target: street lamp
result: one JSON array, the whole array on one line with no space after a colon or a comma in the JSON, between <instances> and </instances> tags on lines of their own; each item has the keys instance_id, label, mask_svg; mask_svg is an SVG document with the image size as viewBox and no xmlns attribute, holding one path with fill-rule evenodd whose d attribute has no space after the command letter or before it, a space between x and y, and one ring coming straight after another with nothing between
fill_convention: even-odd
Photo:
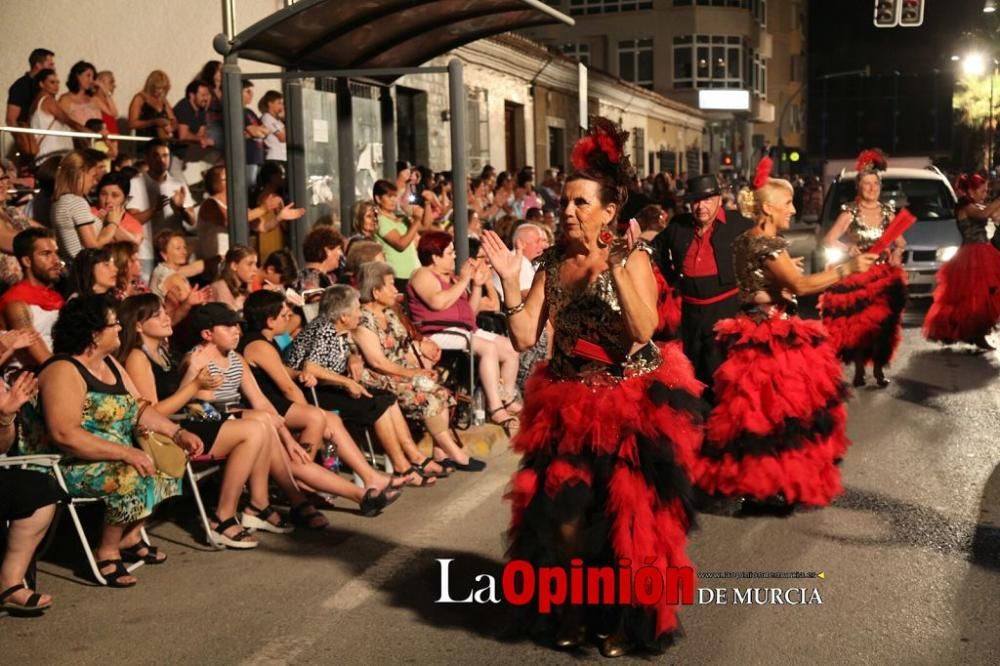
<instances>
[{"instance_id":1,"label":"street lamp","mask_svg":"<svg viewBox=\"0 0 1000 666\"><path fill-rule=\"evenodd\" d=\"M994 129L993 125L994 117L994 82L1000 68L1000 63L996 58L991 56L993 67L990 77L990 91L988 137L988 168L991 173L994 167ZM977 52L969 52L962 60L962 70L965 75L979 78L987 73L987 59L984 54ZM995 0L992 0L993 7L992 11L996 10ZM992 4L988 0L987 5ZM985 6L984 12L988 11Z\"/></svg>"},{"instance_id":2,"label":"street lamp","mask_svg":"<svg viewBox=\"0 0 1000 666\"><path fill-rule=\"evenodd\" d=\"M985 0L985 3L983 7L983 13L995 13L997 9L997 4L996 0Z\"/></svg>"}]
</instances>

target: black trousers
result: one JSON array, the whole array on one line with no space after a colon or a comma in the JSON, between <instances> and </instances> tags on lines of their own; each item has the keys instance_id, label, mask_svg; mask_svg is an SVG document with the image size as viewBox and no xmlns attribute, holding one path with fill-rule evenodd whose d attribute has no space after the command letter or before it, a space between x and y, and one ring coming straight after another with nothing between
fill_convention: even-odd
<instances>
[{"instance_id":1,"label":"black trousers","mask_svg":"<svg viewBox=\"0 0 1000 666\"><path fill-rule=\"evenodd\" d=\"M725 358L715 339L714 326L718 321L735 316L739 310L739 297L735 295L730 298L710 305L698 305L682 303L681 336L684 352L693 365L697 378L709 387L706 398L710 400L714 373Z\"/></svg>"}]
</instances>

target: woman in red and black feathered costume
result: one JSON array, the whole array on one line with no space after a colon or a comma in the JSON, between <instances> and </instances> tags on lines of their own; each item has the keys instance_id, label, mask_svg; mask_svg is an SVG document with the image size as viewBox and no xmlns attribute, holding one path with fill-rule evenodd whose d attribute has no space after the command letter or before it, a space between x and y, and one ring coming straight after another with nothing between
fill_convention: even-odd
<instances>
[{"instance_id":1,"label":"woman in red and black feathered costume","mask_svg":"<svg viewBox=\"0 0 1000 666\"><path fill-rule=\"evenodd\" d=\"M957 188L961 197L955 209L957 224L962 235L962 245L956 254L939 269L933 303L925 319L923 330L927 339L947 344L966 342L987 350L994 349L985 338L1000 322L1000 252L987 240L986 227L988 220L1000 210L1000 198L987 206L983 205L988 189L988 182L978 175L960 177Z\"/></svg>"},{"instance_id":2,"label":"woman in red and black feathered costume","mask_svg":"<svg viewBox=\"0 0 1000 666\"><path fill-rule=\"evenodd\" d=\"M566 566L576 557L586 566L616 566L625 558L633 570L650 565L666 576L666 567L689 567L685 536L694 523L688 471L702 442L704 406L698 397L703 388L677 342L658 346L651 341L657 323L657 289L647 245L634 242L639 234L635 223L616 231L616 219L625 199L631 170L623 148L628 135L606 119L598 118L572 151L573 172L563 189L560 236L556 246L543 253L533 286L523 302L517 287L520 257L508 250L496 234L486 232L482 246L503 282L511 338L519 349L531 347L548 318L554 327L552 360L540 366L526 383L522 427L512 445L523 458L508 495L512 508L508 556L540 566ZM570 649L597 635L604 656L618 656L632 649L663 650L679 629L674 607L664 598L650 605L608 603L598 606L565 604L549 616L527 610L524 630Z\"/></svg>"},{"instance_id":3,"label":"woman in red and black feathered costume","mask_svg":"<svg viewBox=\"0 0 1000 666\"><path fill-rule=\"evenodd\" d=\"M847 450L845 392L840 364L820 322L803 320L795 315L795 296L816 293L852 275L865 274L877 257L865 253L824 272L803 276L788 254L788 242L776 233L788 228L794 211L792 186L785 180L769 179L755 193L755 226L735 239L733 253L743 311L737 317L719 322L715 329L726 358L713 376L717 405L708 417L706 439L694 471L694 482L710 495L742 499L745 510L756 504L786 510L796 505L825 506L842 490L836 462Z\"/></svg>"},{"instance_id":4,"label":"woman in red and black feathered costume","mask_svg":"<svg viewBox=\"0 0 1000 666\"><path fill-rule=\"evenodd\" d=\"M853 276L823 293L819 302L823 322L842 362L855 364L854 386L861 387L865 384L866 367L871 364L877 385L882 388L890 384L883 371L890 362L900 341L902 312L906 302L906 277L901 265L904 242L901 236L894 243L893 249L883 254L874 268L865 274ZM878 150L868 150L859 155L856 178L858 195L855 201L846 206L822 242L825 248L851 256L867 251L877 243L895 215L893 206L880 202L881 186L880 172L886 169L885 156Z\"/></svg>"}]
</instances>

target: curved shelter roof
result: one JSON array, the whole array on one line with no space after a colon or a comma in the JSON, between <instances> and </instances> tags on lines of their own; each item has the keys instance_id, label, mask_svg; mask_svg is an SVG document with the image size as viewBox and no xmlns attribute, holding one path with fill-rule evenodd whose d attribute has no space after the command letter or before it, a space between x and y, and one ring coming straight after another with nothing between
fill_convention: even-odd
<instances>
[{"instance_id":1,"label":"curved shelter roof","mask_svg":"<svg viewBox=\"0 0 1000 666\"><path fill-rule=\"evenodd\" d=\"M216 49L224 55L235 54L240 57L299 70L324 70L415 67L464 44L505 32L560 22L573 25L574 20L538 0L301 0L246 28L228 42L221 35L216 42Z\"/></svg>"}]
</instances>

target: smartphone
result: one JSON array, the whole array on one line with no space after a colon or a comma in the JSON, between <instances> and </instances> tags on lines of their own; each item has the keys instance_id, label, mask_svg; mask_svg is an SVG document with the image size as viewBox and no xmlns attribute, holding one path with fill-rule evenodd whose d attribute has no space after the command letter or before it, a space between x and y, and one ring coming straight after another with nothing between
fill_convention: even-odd
<instances>
[{"instance_id":1,"label":"smartphone","mask_svg":"<svg viewBox=\"0 0 1000 666\"><path fill-rule=\"evenodd\" d=\"M414 193L409 196L408 199L411 204L415 204L418 203L419 199L418 195Z\"/></svg>"}]
</instances>

